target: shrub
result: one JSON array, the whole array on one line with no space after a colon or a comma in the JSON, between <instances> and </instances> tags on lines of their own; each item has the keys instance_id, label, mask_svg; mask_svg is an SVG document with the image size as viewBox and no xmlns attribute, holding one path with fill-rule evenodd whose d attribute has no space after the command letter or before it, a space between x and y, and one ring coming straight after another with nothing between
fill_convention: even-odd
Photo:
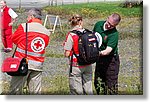
<instances>
[{"instance_id":1,"label":"shrub","mask_svg":"<svg viewBox=\"0 0 150 102\"><path fill-rule=\"evenodd\" d=\"M124 8L130 8L134 7L143 6L143 1L139 2L140 1L131 1L127 0L119 5Z\"/></svg>"}]
</instances>

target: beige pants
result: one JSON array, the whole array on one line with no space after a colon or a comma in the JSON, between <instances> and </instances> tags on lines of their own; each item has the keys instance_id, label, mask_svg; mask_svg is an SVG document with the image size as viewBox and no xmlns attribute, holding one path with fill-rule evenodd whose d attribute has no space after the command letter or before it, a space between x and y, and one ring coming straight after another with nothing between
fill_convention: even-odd
<instances>
[{"instance_id":1,"label":"beige pants","mask_svg":"<svg viewBox=\"0 0 150 102\"><path fill-rule=\"evenodd\" d=\"M75 95L81 95L86 94L91 95L93 94L92 83L92 65L90 65L83 68L73 67L72 68L72 74L71 72L69 78L70 94Z\"/></svg>"},{"instance_id":2,"label":"beige pants","mask_svg":"<svg viewBox=\"0 0 150 102\"><path fill-rule=\"evenodd\" d=\"M12 78L10 84L10 94L41 94L41 86L42 72L40 71L29 70L28 74L26 75L28 76L12 76Z\"/></svg>"}]
</instances>

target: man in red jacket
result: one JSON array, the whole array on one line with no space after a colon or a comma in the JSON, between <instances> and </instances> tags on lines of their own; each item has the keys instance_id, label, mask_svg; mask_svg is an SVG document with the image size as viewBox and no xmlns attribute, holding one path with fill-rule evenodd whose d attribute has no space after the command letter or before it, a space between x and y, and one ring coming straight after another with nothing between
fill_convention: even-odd
<instances>
[{"instance_id":1,"label":"man in red jacket","mask_svg":"<svg viewBox=\"0 0 150 102\"><path fill-rule=\"evenodd\" d=\"M11 8L7 7L6 1L5 0L1 0L0 2L1 10L0 8L1 12L0 10L1 14L1 34L2 34L1 36L4 47L4 52L10 52L12 50L13 46L12 39L11 40L12 34L12 26L14 22L15 22L18 15L14 12ZM13 17L13 21L12 19Z\"/></svg>"},{"instance_id":2,"label":"man in red jacket","mask_svg":"<svg viewBox=\"0 0 150 102\"><path fill-rule=\"evenodd\" d=\"M28 42L27 47L27 55L29 72L28 73L26 76L13 76L10 85L10 94L23 94L23 89L26 83L27 86L30 94L41 94L41 89L42 71L42 66L44 62L45 56L44 58L45 49L48 45L49 41L49 36L50 32L42 25L41 16L41 11L38 9L33 9L29 10L27 19L28 23L28 27L27 42ZM12 39L13 43L17 45L17 48L15 53L15 57L17 57L21 58L25 57L26 47L26 23L24 23L20 25L14 33L12 37Z\"/></svg>"}]
</instances>

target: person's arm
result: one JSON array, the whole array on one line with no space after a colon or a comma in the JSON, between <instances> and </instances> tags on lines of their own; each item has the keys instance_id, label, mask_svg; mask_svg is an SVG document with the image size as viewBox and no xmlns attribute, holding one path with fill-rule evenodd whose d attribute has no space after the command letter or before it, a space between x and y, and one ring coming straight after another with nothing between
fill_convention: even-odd
<instances>
[{"instance_id":1,"label":"person's arm","mask_svg":"<svg viewBox=\"0 0 150 102\"><path fill-rule=\"evenodd\" d=\"M67 50L66 49L64 53L65 57L69 57L71 52L72 51Z\"/></svg>"},{"instance_id":2,"label":"person's arm","mask_svg":"<svg viewBox=\"0 0 150 102\"><path fill-rule=\"evenodd\" d=\"M108 41L106 49L100 52L101 57L102 56L109 55L113 49L117 46L118 42L118 32L116 32L114 33L108 36L110 37L106 38L108 39Z\"/></svg>"},{"instance_id":3,"label":"person's arm","mask_svg":"<svg viewBox=\"0 0 150 102\"><path fill-rule=\"evenodd\" d=\"M9 26L12 26L14 22L16 22L18 15L10 8L8 12L12 19L13 19L9 24Z\"/></svg>"},{"instance_id":4,"label":"person's arm","mask_svg":"<svg viewBox=\"0 0 150 102\"><path fill-rule=\"evenodd\" d=\"M23 27L20 25L19 26L12 36L12 39L13 43L17 45L20 41L24 40L25 38L24 34L25 34ZM24 37L23 38L23 36L24 36Z\"/></svg>"},{"instance_id":5,"label":"person's arm","mask_svg":"<svg viewBox=\"0 0 150 102\"><path fill-rule=\"evenodd\" d=\"M68 34L66 38L66 40L64 44L64 55L65 57L69 57L72 49L73 43L73 42L72 38L70 34Z\"/></svg>"},{"instance_id":6,"label":"person's arm","mask_svg":"<svg viewBox=\"0 0 150 102\"><path fill-rule=\"evenodd\" d=\"M12 20L9 24L9 26L12 26L15 21L16 23L16 18Z\"/></svg>"},{"instance_id":7,"label":"person's arm","mask_svg":"<svg viewBox=\"0 0 150 102\"><path fill-rule=\"evenodd\" d=\"M108 46L107 45L106 49L100 52L100 56L102 56L109 55L112 50L112 48Z\"/></svg>"}]
</instances>

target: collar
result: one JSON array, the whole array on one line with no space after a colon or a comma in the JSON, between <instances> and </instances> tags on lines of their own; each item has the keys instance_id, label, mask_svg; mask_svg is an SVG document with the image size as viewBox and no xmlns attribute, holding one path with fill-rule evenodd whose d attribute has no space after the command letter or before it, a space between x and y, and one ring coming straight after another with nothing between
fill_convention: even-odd
<instances>
[{"instance_id":1,"label":"collar","mask_svg":"<svg viewBox=\"0 0 150 102\"><path fill-rule=\"evenodd\" d=\"M1 10L2 13L6 8L9 8L6 6L2 8L0 8Z\"/></svg>"},{"instance_id":2,"label":"collar","mask_svg":"<svg viewBox=\"0 0 150 102\"><path fill-rule=\"evenodd\" d=\"M82 26L77 25L71 30L79 30L83 29Z\"/></svg>"},{"instance_id":3,"label":"collar","mask_svg":"<svg viewBox=\"0 0 150 102\"><path fill-rule=\"evenodd\" d=\"M105 24L106 26L106 20L103 25L103 30L105 31L110 30L112 29L106 29ZM116 27L112 28L113 29Z\"/></svg>"},{"instance_id":4,"label":"collar","mask_svg":"<svg viewBox=\"0 0 150 102\"><path fill-rule=\"evenodd\" d=\"M2 8L3 10L9 7L6 6Z\"/></svg>"},{"instance_id":5,"label":"collar","mask_svg":"<svg viewBox=\"0 0 150 102\"><path fill-rule=\"evenodd\" d=\"M35 18L30 20L29 19L28 23L35 22L42 24L42 21L39 19Z\"/></svg>"},{"instance_id":6,"label":"collar","mask_svg":"<svg viewBox=\"0 0 150 102\"><path fill-rule=\"evenodd\" d=\"M108 30L108 28L107 30L105 26L106 24L106 20L103 25L103 29L104 31Z\"/></svg>"}]
</instances>

